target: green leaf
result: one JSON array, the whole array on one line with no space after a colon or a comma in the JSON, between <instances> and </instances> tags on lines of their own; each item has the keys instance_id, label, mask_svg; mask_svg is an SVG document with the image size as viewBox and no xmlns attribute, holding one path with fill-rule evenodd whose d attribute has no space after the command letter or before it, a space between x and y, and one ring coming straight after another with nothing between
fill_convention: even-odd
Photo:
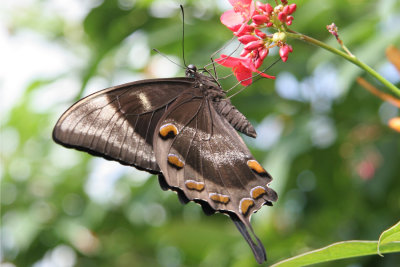
<instances>
[{"instance_id":1,"label":"green leaf","mask_svg":"<svg viewBox=\"0 0 400 267\"><path fill-rule=\"evenodd\" d=\"M351 241L347 241L335 243L320 249L315 250L284 260L271 266L305 266L318 263L335 260L348 258L362 256L378 254L376 248L378 241L370 241L355 240ZM383 253L389 253L400 252L400 242L390 242L392 243L382 244L379 250Z\"/></svg>"},{"instance_id":2,"label":"green leaf","mask_svg":"<svg viewBox=\"0 0 400 267\"><path fill-rule=\"evenodd\" d=\"M377 250L378 248L378 254L382 256L381 253L381 246L392 242L400 242L400 220L398 223L386 230L381 234L378 241L378 245Z\"/></svg>"}]
</instances>

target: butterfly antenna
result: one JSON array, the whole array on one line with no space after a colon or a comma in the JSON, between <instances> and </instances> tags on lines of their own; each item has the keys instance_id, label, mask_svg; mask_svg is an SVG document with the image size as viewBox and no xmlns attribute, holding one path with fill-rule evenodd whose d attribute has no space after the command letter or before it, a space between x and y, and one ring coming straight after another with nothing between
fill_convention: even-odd
<instances>
[{"instance_id":1,"label":"butterfly antenna","mask_svg":"<svg viewBox=\"0 0 400 267\"><path fill-rule=\"evenodd\" d=\"M208 66L213 65L214 69L214 70L219 67L222 65L217 65L215 68L215 63L223 62L227 60L226 59L218 61L215 61L214 58L215 55L220 52L224 49L231 43L235 40L236 37L233 37L232 39L225 44L219 49L212 54L211 57L211 62L205 65L204 68L205 70ZM228 57L232 56L239 48L241 46L240 42L237 47L228 55Z\"/></svg>"},{"instance_id":2,"label":"butterfly antenna","mask_svg":"<svg viewBox=\"0 0 400 267\"><path fill-rule=\"evenodd\" d=\"M223 80L228 78L234 75L233 74L232 72L231 74L225 75L227 76L219 77L219 80Z\"/></svg>"},{"instance_id":3,"label":"butterfly antenna","mask_svg":"<svg viewBox=\"0 0 400 267\"><path fill-rule=\"evenodd\" d=\"M215 61L213 60L214 56L223 50L235 40L236 36L234 37L223 45L223 46L214 52L211 56L211 62L205 65L204 68L205 68L211 65L215 65L214 64ZM234 48L234 51L229 54L229 56L233 55L238 49L240 47L240 43L235 50Z\"/></svg>"},{"instance_id":4,"label":"butterfly antenna","mask_svg":"<svg viewBox=\"0 0 400 267\"><path fill-rule=\"evenodd\" d=\"M218 81L218 75L216 69L215 63L213 58L211 55L211 62L213 67L214 75L215 79L220 87L221 87L221 86Z\"/></svg>"},{"instance_id":5,"label":"butterfly antenna","mask_svg":"<svg viewBox=\"0 0 400 267\"><path fill-rule=\"evenodd\" d=\"M182 55L185 68L187 68L187 65L185 59L185 49L184 45L185 29L185 22L184 9L182 5L180 5L181 10L182 14Z\"/></svg>"},{"instance_id":6,"label":"butterfly antenna","mask_svg":"<svg viewBox=\"0 0 400 267\"><path fill-rule=\"evenodd\" d=\"M157 49L153 48L152 50L159 54L163 57L165 58L172 63L184 69L186 69L187 68L185 64L185 66L183 66L175 62L169 58L164 54Z\"/></svg>"},{"instance_id":7,"label":"butterfly antenna","mask_svg":"<svg viewBox=\"0 0 400 267\"><path fill-rule=\"evenodd\" d=\"M228 76L220 78L218 77L216 69L219 67L221 67L221 64L217 65L215 63L225 62L226 60L226 59L215 61L214 58L215 55L224 49L231 43L232 43L235 38L236 37L234 37L223 46L212 54L210 58L211 60L211 62L209 64L205 65L203 69L211 75L219 86L221 87L221 85L219 82L220 79L225 79L230 76ZM233 51L229 54L227 58L228 58L234 54L239 48L241 44L239 44L234 51ZM213 66L213 70L214 74L213 76L207 68L209 66L211 65Z\"/></svg>"},{"instance_id":8,"label":"butterfly antenna","mask_svg":"<svg viewBox=\"0 0 400 267\"><path fill-rule=\"evenodd\" d=\"M253 78L254 78L258 77L253 83L257 82L258 81L264 77L259 77L261 75L261 73L263 73L270 69L271 68L277 63L282 60L281 59L280 57L274 61L271 65L266 68L261 72L258 74L253 76Z\"/></svg>"},{"instance_id":9,"label":"butterfly antenna","mask_svg":"<svg viewBox=\"0 0 400 267\"><path fill-rule=\"evenodd\" d=\"M215 61L214 58L215 55L224 49L234 40L235 40L235 37L234 37L211 55L210 58L211 62L205 65L202 69L205 72L209 74L220 87L221 87L221 84L219 82L220 79L226 79L227 77L220 78L218 77L216 69L219 67L221 67L221 65L214 64L223 61L227 60L226 59L219 61ZM229 54L228 58L229 57L237 51L240 46L240 43L235 50ZM207 69L208 65L209 66L212 65L214 74L212 74L210 70Z\"/></svg>"}]
</instances>

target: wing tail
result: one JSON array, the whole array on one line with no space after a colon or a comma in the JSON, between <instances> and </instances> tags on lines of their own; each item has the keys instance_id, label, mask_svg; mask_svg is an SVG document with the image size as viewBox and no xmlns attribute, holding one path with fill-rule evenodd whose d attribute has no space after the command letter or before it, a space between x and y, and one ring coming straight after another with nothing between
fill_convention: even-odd
<instances>
[{"instance_id":1,"label":"wing tail","mask_svg":"<svg viewBox=\"0 0 400 267\"><path fill-rule=\"evenodd\" d=\"M229 214L231 218L235 225L246 241L249 245L255 257L256 261L260 264L261 264L267 260L267 257L265 249L262 243L259 239L255 234L252 228L250 223L244 222L236 215L234 214Z\"/></svg>"}]
</instances>

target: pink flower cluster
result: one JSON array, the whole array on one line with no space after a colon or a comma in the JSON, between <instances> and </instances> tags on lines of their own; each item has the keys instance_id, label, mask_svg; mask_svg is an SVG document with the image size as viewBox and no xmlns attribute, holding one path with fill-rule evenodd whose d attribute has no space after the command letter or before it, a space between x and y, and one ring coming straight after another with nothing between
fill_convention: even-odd
<instances>
[{"instance_id":1,"label":"pink flower cluster","mask_svg":"<svg viewBox=\"0 0 400 267\"><path fill-rule=\"evenodd\" d=\"M239 58L223 55L219 58L216 62L233 70L235 76L242 85L248 85L252 83L252 72L258 73L262 76L267 78L274 79L275 77L263 73L258 70L267 56L271 47L279 46L279 53L283 62L287 61L289 53L293 51L292 47L286 43L286 27L292 24L293 18L292 14L296 11L296 4L288 4L288 0L281 0L282 4L278 4L274 7L268 3L264 4L259 1L255 3L251 0L228 0L234 8L225 12L220 18L222 23L227 26L244 46ZM264 28L273 28L278 31L273 34L267 34L260 30Z\"/></svg>"},{"instance_id":2,"label":"pink flower cluster","mask_svg":"<svg viewBox=\"0 0 400 267\"><path fill-rule=\"evenodd\" d=\"M332 24L326 26L327 30L333 35L334 35L336 39L339 39L338 33L338 29L336 25L334 24L336 23L332 23Z\"/></svg>"}]
</instances>

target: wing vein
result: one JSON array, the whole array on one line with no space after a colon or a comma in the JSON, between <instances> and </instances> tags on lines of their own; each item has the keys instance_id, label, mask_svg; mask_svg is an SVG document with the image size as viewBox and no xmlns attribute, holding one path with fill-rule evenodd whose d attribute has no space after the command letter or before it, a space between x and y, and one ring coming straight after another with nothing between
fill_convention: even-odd
<instances>
[{"instance_id":1,"label":"wing vein","mask_svg":"<svg viewBox=\"0 0 400 267\"><path fill-rule=\"evenodd\" d=\"M124 146L125 144L126 139L128 132L127 130L124 130L124 137L122 141L121 145L119 149L118 156L117 156L119 160L121 158L121 154ZM124 113L124 120L122 124L123 126L127 121L127 117Z\"/></svg>"}]
</instances>

